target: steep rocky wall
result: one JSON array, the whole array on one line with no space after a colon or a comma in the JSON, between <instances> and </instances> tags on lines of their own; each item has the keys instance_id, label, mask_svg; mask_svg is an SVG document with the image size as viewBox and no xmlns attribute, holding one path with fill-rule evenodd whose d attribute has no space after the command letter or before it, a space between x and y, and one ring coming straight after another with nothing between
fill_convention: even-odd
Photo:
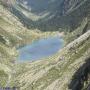
<instances>
[{"instance_id":1,"label":"steep rocky wall","mask_svg":"<svg viewBox=\"0 0 90 90\"><path fill-rule=\"evenodd\" d=\"M69 86L70 89L73 90L79 90L84 89L89 90L90 85L89 87L90 81L90 58L89 58L87 59L86 59L85 63L80 67L72 77L72 80Z\"/></svg>"}]
</instances>

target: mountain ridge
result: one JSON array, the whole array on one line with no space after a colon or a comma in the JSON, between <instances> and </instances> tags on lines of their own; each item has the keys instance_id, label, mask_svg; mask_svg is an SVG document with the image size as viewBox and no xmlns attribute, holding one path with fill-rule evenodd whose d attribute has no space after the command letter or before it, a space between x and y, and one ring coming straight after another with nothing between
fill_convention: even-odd
<instances>
[{"instance_id":1,"label":"mountain ridge","mask_svg":"<svg viewBox=\"0 0 90 90\"><path fill-rule=\"evenodd\" d=\"M83 18L88 17L89 18L88 16L88 13L89 13L90 9L89 9L89 3L90 3L90 1L89 0L83 0L82 2L81 0L77 0L75 1L75 0L72 1L69 1L68 0L66 1L66 0L58 1L58 0L55 0L55 2L57 2L58 3L58 5L57 4L54 4L55 5L55 9L54 10L53 9L51 11L48 11L46 12L47 14L48 12L51 13L49 15L48 14L44 18L37 19L37 21L33 21L33 18L35 18L39 16L38 14L33 13L33 11L28 11L28 8L23 7L23 6L27 6L27 5L23 5L23 6L21 6L23 3L21 3L19 2L19 4L17 5L19 8L22 8L23 7L24 9L22 10L22 9L21 10L22 10L21 14L22 13L22 17L19 18L21 19L22 22L23 22L23 24L25 24L28 28L37 28L40 29L42 31L42 30L47 30L48 29L48 30L59 30L59 28L63 29L63 27L65 27L64 29L68 28L68 29L71 29L72 30L78 27L78 26L82 21ZM25 18L24 18L24 22L22 17L27 17L26 20L28 19L28 22L32 25L30 25L28 23L25 22ZM23 11L25 9L26 10L27 9L27 12L25 13L30 16L29 17L25 16L25 14L23 12L25 12ZM35 17L32 17L33 14L35 14ZM48 9L45 9L45 10L48 10L50 8L48 7ZM21 11L18 8L19 12ZM19 17L19 13L18 13L18 15L17 15ZM40 12L43 13L44 11ZM70 9L73 9L70 11ZM29 17L31 17L30 19ZM62 23L60 23L61 21ZM42 1L42 2L44 2ZM74 3L72 4L72 3ZM67 12L69 12L67 13ZM29 14L29 13L31 13ZM75 19L73 20L73 19ZM30 1L29 1L30 2ZM37 5L38 5L38 4ZM52 4L51 4L52 5ZM38 6L39 7L39 6ZM84 8L83 7L84 7ZM37 8L36 8L37 9ZM40 14L40 13L39 13ZM77 15L76 14L77 14ZM76 15L76 16L75 15ZM48 19L47 19L48 18ZM77 23L78 22L78 23Z\"/></svg>"}]
</instances>

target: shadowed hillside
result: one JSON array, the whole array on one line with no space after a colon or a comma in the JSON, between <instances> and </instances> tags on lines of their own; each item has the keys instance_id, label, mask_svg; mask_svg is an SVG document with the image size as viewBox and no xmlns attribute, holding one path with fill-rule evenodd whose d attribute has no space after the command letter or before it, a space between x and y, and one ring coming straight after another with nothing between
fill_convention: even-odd
<instances>
[{"instance_id":1,"label":"shadowed hillside","mask_svg":"<svg viewBox=\"0 0 90 90\"><path fill-rule=\"evenodd\" d=\"M29 0L29 1L27 0L26 2L29 4L25 4L24 2L25 2L24 0L21 0L21 2L18 0L17 0L17 4L16 5L13 9L17 12L19 13L17 14L14 12L12 13L16 14L17 18L18 16L19 18L24 25L29 28L37 28L41 30L41 31L45 31L49 30L50 31L54 31L58 30L62 31L63 29L67 31L68 29L71 30L72 30L78 27L82 21L84 17L90 18L89 16L90 8L90 1L88 0L63 0L59 1L61 0L56 0L52 2L52 0L48 1L45 0L45 1L40 2L36 0L37 1L33 0L35 1ZM42 8L39 7L39 4L40 4Z\"/></svg>"}]
</instances>

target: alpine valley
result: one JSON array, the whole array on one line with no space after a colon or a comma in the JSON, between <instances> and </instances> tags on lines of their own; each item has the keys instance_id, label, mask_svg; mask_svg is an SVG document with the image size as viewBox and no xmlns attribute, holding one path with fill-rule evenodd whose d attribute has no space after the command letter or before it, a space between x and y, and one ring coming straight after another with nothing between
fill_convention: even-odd
<instances>
[{"instance_id":1,"label":"alpine valley","mask_svg":"<svg viewBox=\"0 0 90 90\"><path fill-rule=\"evenodd\" d=\"M9 89L12 90L90 90L90 0L0 0L0 89L4 87L15 88L16 86L16 89ZM17 57L21 54L20 53L19 49L21 49L22 56L27 55L29 54L34 56L35 52L38 56L39 54L44 54L43 58L38 57L40 58L35 57L35 60L25 60L20 62ZM55 47L55 53L51 54L51 52ZM47 56L46 56L46 52L52 55ZM62 43L62 46L58 46L61 45ZM30 45L30 47L27 46Z\"/></svg>"}]
</instances>

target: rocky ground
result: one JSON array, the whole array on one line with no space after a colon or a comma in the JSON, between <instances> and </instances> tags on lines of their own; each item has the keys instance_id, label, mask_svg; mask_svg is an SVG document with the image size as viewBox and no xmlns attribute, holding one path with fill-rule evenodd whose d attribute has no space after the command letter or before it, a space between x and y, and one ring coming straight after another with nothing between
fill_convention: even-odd
<instances>
[{"instance_id":1,"label":"rocky ground","mask_svg":"<svg viewBox=\"0 0 90 90\"><path fill-rule=\"evenodd\" d=\"M69 44L61 50L56 55L49 58L47 58L43 60L30 63L23 63L22 65L18 64L16 67L16 75L12 78L15 78L11 81L11 85L13 85L20 86L21 90L68 90L70 88L73 90L81 90L81 89L82 88L86 88L86 82L89 82L89 77L88 76L84 76L84 72L89 75L89 71L83 70L80 73L80 75L77 75L75 79L74 76L76 72L77 73L78 73L80 68L87 68L85 67L81 67L83 66L89 61L90 55L90 30L87 31L87 32ZM88 78L80 82L79 80L81 80L84 78ZM84 86L80 87L80 84L78 83L83 83L82 85ZM81 75L83 75L81 79L80 79ZM72 84L73 80L74 82L75 81L73 85ZM88 64L87 67L89 68ZM76 88L81 88L79 89ZM74 78L74 80L72 79ZM69 86L70 84L70 87Z\"/></svg>"}]
</instances>

